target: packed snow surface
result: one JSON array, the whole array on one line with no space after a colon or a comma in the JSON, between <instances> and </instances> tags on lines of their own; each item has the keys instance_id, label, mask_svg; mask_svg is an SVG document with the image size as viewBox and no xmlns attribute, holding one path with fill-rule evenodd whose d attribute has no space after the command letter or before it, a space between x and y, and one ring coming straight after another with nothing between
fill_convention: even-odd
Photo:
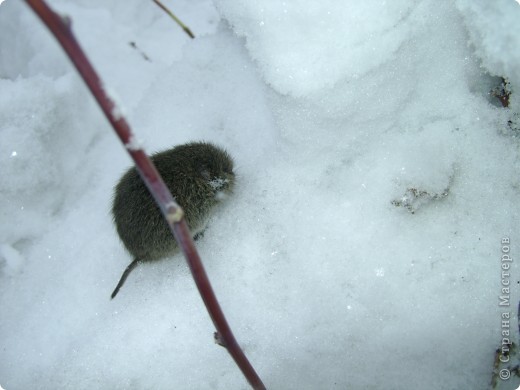
<instances>
[{"instance_id":1,"label":"packed snow surface","mask_svg":"<svg viewBox=\"0 0 520 390\"><path fill-rule=\"evenodd\" d=\"M197 247L230 324L246 354L269 389L490 389L495 352L505 338L518 342L516 307L519 299L520 181L520 5L514 0L440 2L432 0L356 1L182 0L165 2L197 35L193 41L151 1L52 0L53 9L71 18L74 33L102 78L107 91L132 126L136 139L128 148L143 147L150 153L201 139L224 147L234 158L237 181L234 193L217 209ZM224 348L214 345L212 324L181 254L136 268L114 301L109 296L130 259L113 227L110 210L114 185L132 162L60 46L24 1L6 0L0 6L0 386L8 390L45 389L248 389L247 383ZM502 88L510 92L507 109L491 91ZM513 260L505 275L501 259L506 250ZM514 374L502 387L514 390L520 383Z\"/></svg>"}]
</instances>

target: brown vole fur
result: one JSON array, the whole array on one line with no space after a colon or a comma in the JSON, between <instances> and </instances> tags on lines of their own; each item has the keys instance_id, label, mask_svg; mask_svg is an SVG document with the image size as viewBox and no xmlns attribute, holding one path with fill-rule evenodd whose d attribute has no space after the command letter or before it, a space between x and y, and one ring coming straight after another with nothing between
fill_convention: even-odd
<instances>
[{"instance_id":1,"label":"brown vole fur","mask_svg":"<svg viewBox=\"0 0 520 390\"><path fill-rule=\"evenodd\" d=\"M151 159L177 202L184 210L186 221L194 237L202 232L212 209L223 197L231 192L234 185L233 160L226 151L212 144L203 142L194 142L177 146L171 149L154 154ZM124 272L112 295L113 299L132 270L142 262L157 260L174 254L178 249L177 243L153 198L139 176L134 166L124 174L115 188L112 210L113 218L119 236L134 259Z\"/></svg>"}]
</instances>

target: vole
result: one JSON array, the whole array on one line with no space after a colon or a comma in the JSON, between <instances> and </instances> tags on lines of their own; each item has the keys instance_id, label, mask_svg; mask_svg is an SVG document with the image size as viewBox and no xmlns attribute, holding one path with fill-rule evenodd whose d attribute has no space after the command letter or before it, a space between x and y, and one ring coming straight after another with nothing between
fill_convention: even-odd
<instances>
[{"instance_id":1,"label":"vole","mask_svg":"<svg viewBox=\"0 0 520 390\"><path fill-rule=\"evenodd\" d=\"M176 201L183 208L188 226L195 237L203 231L211 211L217 203L231 193L235 182L232 159L226 151L210 143L200 142L191 142L152 155L151 159ZM115 188L112 209L114 223L119 236L134 259L126 269L111 296L114 298L132 270L141 263L161 259L175 253L178 249L177 243L153 198L139 176L134 166L122 176Z\"/></svg>"}]
</instances>

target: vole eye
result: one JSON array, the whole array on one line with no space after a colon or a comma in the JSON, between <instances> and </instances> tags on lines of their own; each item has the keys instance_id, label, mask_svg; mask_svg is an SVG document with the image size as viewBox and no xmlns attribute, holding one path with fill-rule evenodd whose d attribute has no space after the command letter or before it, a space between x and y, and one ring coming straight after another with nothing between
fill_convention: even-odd
<instances>
[{"instance_id":1,"label":"vole eye","mask_svg":"<svg viewBox=\"0 0 520 390\"><path fill-rule=\"evenodd\" d=\"M233 174L233 171L231 166L230 165L226 165L223 167L223 171L228 174Z\"/></svg>"}]
</instances>

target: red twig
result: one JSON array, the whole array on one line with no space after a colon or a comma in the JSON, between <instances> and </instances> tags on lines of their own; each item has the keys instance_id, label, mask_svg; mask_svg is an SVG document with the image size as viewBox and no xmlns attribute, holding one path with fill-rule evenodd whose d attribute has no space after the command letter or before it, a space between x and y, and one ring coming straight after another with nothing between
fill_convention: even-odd
<instances>
[{"instance_id":1,"label":"red twig","mask_svg":"<svg viewBox=\"0 0 520 390\"><path fill-rule=\"evenodd\" d=\"M28 4L51 31L63 48L77 69L134 161L140 175L159 206L187 260L195 282L217 331L217 338L228 351L250 384L255 389L265 389L264 385L238 344L226 320L214 293L200 258L195 248L191 235L184 219L182 210L175 201L153 164L141 148L133 141L134 137L128 124L121 115L117 107L107 94L100 79L77 42L70 27L71 22L68 18L59 16L42 0L25 0Z\"/></svg>"}]
</instances>

